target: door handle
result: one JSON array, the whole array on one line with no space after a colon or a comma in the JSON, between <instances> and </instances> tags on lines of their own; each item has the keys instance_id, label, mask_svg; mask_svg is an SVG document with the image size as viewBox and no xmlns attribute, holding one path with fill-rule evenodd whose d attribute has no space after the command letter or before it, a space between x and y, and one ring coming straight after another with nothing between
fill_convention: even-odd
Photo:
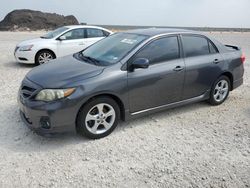
<instances>
[{"instance_id":1,"label":"door handle","mask_svg":"<svg viewBox=\"0 0 250 188\"><path fill-rule=\"evenodd\" d=\"M220 63L219 59L216 59L212 62L215 64L216 64Z\"/></svg>"},{"instance_id":2,"label":"door handle","mask_svg":"<svg viewBox=\"0 0 250 188\"><path fill-rule=\"evenodd\" d=\"M185 68L181 66L180 66L176 66L173 70L177 72L181 71Z\"/></svg>"},{"instance_id":3,"label":"door handle","mask_svg":"<svg viewBox=\"0 0 250 188\"><path fill-rule=\"evenodd\" d=\"M83 41L82 43L79 43L79 45L84 45Z\"/></svg>"}]
</instances>

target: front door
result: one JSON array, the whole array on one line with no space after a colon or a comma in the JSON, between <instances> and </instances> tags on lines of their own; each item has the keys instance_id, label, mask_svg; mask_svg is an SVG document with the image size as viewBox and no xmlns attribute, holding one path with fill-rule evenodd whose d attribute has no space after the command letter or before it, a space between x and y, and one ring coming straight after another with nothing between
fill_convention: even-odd
<instances>
[{"instance_id":1,"label":"front door","mask_svg":"<svg viewBox=\"0 0 250 188\"><path fill-rule=\"evenodd\" d=\"M185 69L184 60L180 56L179 44L177 36L166 37L157 39L151 42L144 47L132 58L131 62L138 58L145 58L149 60L150 66L146 69L136 69L132 71L128 72L129 101L130 109L130 113L134 113L139 111L161 106L179 101L181 99L183 86Z\"/></svg>"},{"instance_id":2,"label":"front door","mask_svg":"<svg viewBox=\"0 0 250 188\"><path fill-rule=\"evenodd\" d=\"M66 39L62 40L59 40L57 44L57 51L58 57L60 57L72 54L80 51L87 47L85 46L87 45L85 41L85 33L84 29L80 28L81 29L74 29L69 31L62 35Z\"/></svg>"}]
</instances>

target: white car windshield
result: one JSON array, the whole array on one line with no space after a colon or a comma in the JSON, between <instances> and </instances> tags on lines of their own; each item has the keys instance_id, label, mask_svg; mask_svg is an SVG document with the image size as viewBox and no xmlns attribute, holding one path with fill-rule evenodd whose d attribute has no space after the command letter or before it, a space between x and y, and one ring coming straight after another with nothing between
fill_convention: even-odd
<instances>
[{"instance_id":1,"label":"white car windshield","mask_svg":"<svg viewBox=\"0 0 250 188\"><path fill-rule=\"evenodd\" d=\"M118 62L132 50L137 46L143 41L148 38L148 36L135 34L125 33L118 33L110 36L96 43L80 53L83 59L91 60L102 65L108 65L113 64Z\"/></svg>"},{"instance_id":2,"label":"white car windshield","mask_svg":"<svg viewBox=\"0 0 250 188\"><path fill-rule=\"evenodd\" d=\"M44 34L46 35L40 36L42 37L40 38L51 39L57 36L63 32L69 29L70 28L65 27L61 27L57 29L49 32L50 33Z\"/></svg>"}]
</instances>

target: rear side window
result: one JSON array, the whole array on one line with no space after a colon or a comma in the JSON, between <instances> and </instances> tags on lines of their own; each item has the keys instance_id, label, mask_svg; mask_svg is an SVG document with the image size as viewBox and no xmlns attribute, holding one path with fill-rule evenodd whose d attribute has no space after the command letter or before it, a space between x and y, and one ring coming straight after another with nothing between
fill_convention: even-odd
<instances>
[{"instance_id":1,"label":"rear side window","mask_svg":"<svg viewBox=\"0 0 250 188\"><path fill-rule=\"evenodd\" d=\"M206 38L197 36L182 36L182 38L184 50L186 57L191 57L205 55L209 54L210 52L208 44L208 40Z\"/></svg>"},{"instance_id":2,"label":"rear side window","mask_svg":"<svg viewBox=\"0 0 250 188\"><path fill-rule=\"evenodd\" d=\"M100 37L104 37L105 35L103 31L99 29L86 29L87 34L87 38L93 38Z\"/></svg>"},{"instance_id":3,"label":"rear side window","mask_svg":"<svg viewBox=\"0 0 250 188\"><path fill-rule=\"evenodd\" d=\"M167 37L155 40L147 45L138 53L137 53L133 59L141 58L145 58L149 60L150 64L153 64L166 61L177 59L180 57L179 49L178 40L176 36L172 36L174 37Z\"/></svg>"}]
</instances>

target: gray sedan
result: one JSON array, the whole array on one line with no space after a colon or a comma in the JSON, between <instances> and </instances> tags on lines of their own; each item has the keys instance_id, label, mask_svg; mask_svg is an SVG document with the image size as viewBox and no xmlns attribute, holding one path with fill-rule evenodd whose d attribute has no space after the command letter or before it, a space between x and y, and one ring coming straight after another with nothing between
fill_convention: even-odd
<instances>
[{"instance_id":1,"label":"gray sedan","mask_svg":"<svg viewBox=\"0 0 250 188\"><path fill-rule=\"evenodd\" d=\"M49 63L35 68L28 73L21 84L18 98L21 116L28 126L37 132L45 134L59 132L67 130L75 130L79 133L90 138L101 138L110 134L115 128L120 120L126 120L170 108L190 103L206 100L213 105L222 104L228 96L229 92L243 84L244 62L245 58L239 47L224 45L219 42L200 33L185 30L171 29L157 29L153 28L116 33L100 41L78 53L54 60Z\"/></svg>"}]
</instances>

